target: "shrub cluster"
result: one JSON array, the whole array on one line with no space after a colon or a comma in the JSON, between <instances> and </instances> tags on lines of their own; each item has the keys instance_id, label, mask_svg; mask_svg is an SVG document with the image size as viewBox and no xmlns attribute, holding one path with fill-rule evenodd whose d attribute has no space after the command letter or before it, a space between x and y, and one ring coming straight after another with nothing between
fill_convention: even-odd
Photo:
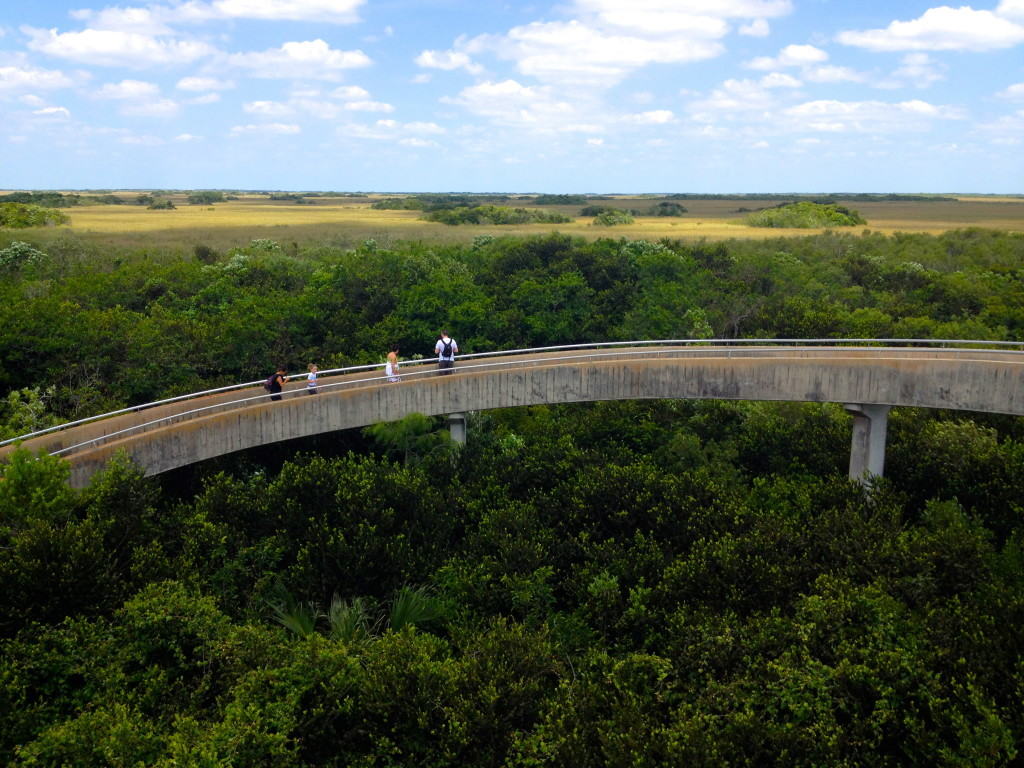
<instances>
[{"instance_id":1,"label":"shrub cluster","mask_svg":"<svg viewBox=\"0 0 1024 768\"><path fill-rule=\"evenodd\" d=\"M825 228L862 225L867 223L858 212L836 204L825 204L802 201L787 204L757 212L747 216L744 220L748 225L758 227L789 228Z\"/></svg>"},{"instance_id":2,"label":"shrub cluster","mask_svg":"<svg viewBox=\"0 0 1024 768\"><path fill-rule=\"evenodd\" d=\"M511 225L533 223L569 223L573 219L560 213L491 205L479 205L470 207L447 208L429 211L422 217L426 220L438 222L450 225L477 224Z\"/></svg>"},{"instance_id":3,"label":"shrub cluster","mask_svg":"<svg viewBox=\"0 0 1024 768\"><path fill-rule=\"evenodd\" d=\"M69 217L57 210L51 209L32 204L20 203L0 203L0 227L13 228L24 228L63 224L69 222Z\"/></svg>"}]
</instances>

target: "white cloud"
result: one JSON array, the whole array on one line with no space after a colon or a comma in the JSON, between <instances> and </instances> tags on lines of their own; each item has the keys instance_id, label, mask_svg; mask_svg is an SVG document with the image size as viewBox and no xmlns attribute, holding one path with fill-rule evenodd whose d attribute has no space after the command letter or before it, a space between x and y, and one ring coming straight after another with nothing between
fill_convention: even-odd
<instances>
[{"instance_id":1,"label":"white cloud","mask_svg":"<svg viewBox=\"0 0 1024 768\"><path fill-rule=\"evenodd\" d=\"M568 124L576 121L577 109L569 103L555 98L550 86L526 86L510 79L500 82L488 81L463 89L456 98L443 97L441 101L462 106L474 114L491 119L500 124L545 130L564 130Z\"/></svg>"},{"instance_id":2,"label":"white cloud","mask_svg":"<svg viewBox=\"0 0 1024 768\"><path fill-rule=\"evenodd\" d=\"M850 82L862 83L868 79L866 75L848 67L826 65L806 68L801 73L803 78L808 81L818 83L827 83Z\"/></svg>"},{"instance_id":3,"label":"white cloud","mask_svg":"<svg viewBox=\"0 0 1024 768\"><path fill-rule=\"evenodd\" d=\"M176 87L180 90L196 92L229 90L235 87L234 82L227 80L221 80L210 77L199 77L194 76L182 78L178 81Z\"/></svg>"},{"instance_id":4,"label":"white cloud","mask_svg":"<svg viewBox=\"0 0 1024 768\"><path fill-rule=\"evenodd\" d=\"M344 24L351 24L359 21L357 10L366 0L215 0L199 12L210 13L213 18L236 18L290 21L302 21ZM207 4L193 3L201 8Z\"/></svg>"},{"instance_id":5,"label":"white cloud","mask_svg":"<svg viewBox=\"0 0 1024 768\"><path fill-rule=\"evenodd\" d=\"M432 122L410 122L403 125L403 130L409 133L426 134L443 134L447 131L441 126Z\"/></svg>"},{"instance_id":6,"label":"white cloud","mask_svg":"<svg viewBox=\"0 0 1024 768\"><path fill-rule=\"evenodd\" d=\"M254 76L264 78L279 78L336 80L343 70L370 66L371 60L361 50L347 51L332 49L322 38L311 41L285 43L280 48L264 51L229 55L226 60L229 66L247 70Z\"/></svg>"},{"instance_id":7,"label":"white cloud","mask_svg":"<svg viewBox=\"0 0 1024 768\"><path fill-rule=\"evenodd\" d=\"M342 108L335 102L325 101L321 99L309 97L295 96L289 101L289 105L300 111L319 119L330 120L337 118L342 112Z\"/></svg>"},{"instance_id":8,"label":"white cloud","mask_svg":"<svg viewBox=\"0 0 1024 768\"><path fill-rule=\"evenodd\" d=\"M770 25L764 18L758 19L751 23L746 25L741 25L739 29L739 34L754 37L767 37L770 33Z\"/></svg>"},{"instance_id":9,"label":"white cloud","mask_svg":"<svg viewBox=\"0 0 1024 768\"><path fill-rule=\"evenodd\" d=\"M194 135L187 133L177 135L174 139L174 141L184 143L196 141L201 141L203 137Z\"/></svg>"},{"instance_id":10,"label":"white cloud","mask_svg":"<svg viewBox=\"0 0 1024 768\"><path fill-rule=\"evenodd\" d=\"M574 20L567 22L534 23L514 28L503 37L481 36L464 44L469 53L492 50L500 57L513 60L521 73L546 81L583 85L593 87L611 87L635 70L653 63L681 63L705 60L718 55L725 50L718 38L725 34L728 25L721 24L721 29L691 28L671 34L624 34L620 31L598 28Z\"/></svg>"},{"instance_id":11,"label":"white cloud","mask_svg":"<svg viewBox=\"0 0 1024 768\"><path fill-rule=\"evenodd\" d=\"M37 108L45 106L45 100L34 94L25 94L18 99L27 106Z\"/></svg>"},{"instance_id":12,"label":"white cloud","mask_svg":"<svg viewBox=\"0 0 1024 768\"><path fill-rule=\"evenodd\" d=\"M761 78L760 85L766 88L798 88L802 86L801 81L789 75L782 73L771 73Z\"/></svg>"},{"instance_id":13,"label":"white cloud","mask_svg":"<svg viewBox=\"0 0 1024 768\"><path fill-rule=\"evenodd\" d=\"M250 114L272 117L278 117L292 114L294 110L286 104L273 101L254 101L243 104L243 111Z\"/></svg>"},{"instance_id":14,"label":"white cloud","mask_svg":"<svg viewBox=\"0 0 1024 768\"><path fill-rule=\"evenodd\" d=\"M150 99L158 95L160 90L156 84L137 80L127 79L117 83L106 83L95 94L96 98L120 100L131 100Z\"/></svg>"},{"instance_id":15,"label":"white cloud","mask_svg":"<svg viewBox=\"0 0 1024 768\"><path fill-rule=\"evenodd\" d=\"M930 58L928 53L908 53L903 59L899 68L894 71L892 76L897 84L908 84L920 88L926 88L936 82L943 80L944 76L940 70L940 65Z\"/></svg>"},{"instance_id":16,"label":"white cloud","mask_svg":"<svg viewBox=\"0 0 1024 768\"><path fill-rule=\"evenodd\" d=\"M751 148L758 149L766 149L770 147L770 145L767 141L762 140L754 142L751 146Z\"/></svg>"},{"instance_id":17,"label":"white cloud","mask_svg":"<svg viewBox=\"0 0 1024 768\"><path fill-rule=\"evenodd\" d=\"M474 62L467 54L456 51L447 51L425 50L416 57L415 62L419 67L439 69L448 71L463 68L469 72L475 74L482 71L482 67Z\"/></svg>"},{"instance_id":18,"label":"white cloud","mask_svg":"<svg viewBox=\"0 0 1024 768\"><path fill-rule=\"evenodd\" d=\"M1015 146L1021 144L1024 136L1024 109L976 127L975 131L994 143Z\"/></svg>"},{"instance_id":19,"label":"white cloud","mask_svg":"<svg viewBox=\"0 0 1024 768\"><path fill-rule=\"evenodd\" d=\"M389 113L394 111L394 106L390 104L376 101L357 101L355 102L349 102L344 105L346 110L352 111L379 112Z\"/></svg>"},{"instance_id":20,"label":"white cloud","mask_svg":"<svg viewBox=\"0 0 1024 768\"><path fill-rule=\"evenodd\" d=\"M661 125L673 122L675 117L672 111L666 110L654 110L626 116L624 119L625 122L641 125Z\"/></svg>"},{"instance_id":21,"label":"white cloud","mask_svg":"<svg viewBox=\"0 0 1024 768\"><path fill-rule=\"evenodd\" d=\"M68 87L72 85L73 81L61 72L56 70L47 70L28 67L5 66L0 68L0 94L7 92L21 90L48 90Z\"/></svg>"},{"instance_id":22,"label":"white cloud","mask_svg":"<svg viewBox=\"0 0 1024 768\"><path fill-rule=\"evenodd\" d=\"M134 104L127 104L121 108L121 114L138 117L168 117L176 115L180 108L178 103L169 99L159 99L161 100Z\"/></svg>"},{"instance_id":23,"label":"white cloud","mask_svg":"<svg viewBox=\"0 0 1024 768\"><path fill-rule=\"evenodd\" d=\"M431 82L433 76L429 73L419 73L412 78L411 82L415 84L423 84Z\"/></svg>"},{"instance_id":24,"label":"white cloud","mask_svg":"<svg viewBox=\"0 0 1024 768\"><path fill-rule=\"evenodd\" d=\"M1012 18L1019 18L1024 20L1024 0L1002 0L996 10L997 15Z\"/></svg>"},{"instance_id":25,"label":"white cloud","mask_svg":"<svg viewBox=\"0 0 1024 768\"><path fill-rule=\"evenodd\" d=\"M823 62L828 59L828 53L812 45L789 45L782 49L777 57L758 57L747 63L748 68L760 70L771 70L797 66L807 66Z\"/></svg>"},{"instance_id":26,"label":"white cloud","mask_svg":"<svg viewBox=\"0 0 1024 768\"><path fill-rule=\"evenodd\" d=\"M259 124L237 125L232 127L230 131L230 136L255 135L292 135L301 133L300 126L293 124L269 123L267 124Z\"/></svg>"},{"instance_id":27,"label":"white cloud","mask_svg":"<svg viewBox=\"0 0 1024 768\"><path fill-rule=\"evenodd\" d=\"M1001 98L1015 100L1024 100L1024 83L1017 83L1010 86L997 94Z\"/></svg>"},{"instance_id":28,"label":"white cloud","mask_svg":"<svg viewBox=\"0 0 1024 768\"><path fill-rule=\"evenodd\" d=\"M840 43L876 51L946 51L953 50L977 52L1007 48L1024 42L1024 27L989 11L977 11L966 5L956 9L946 6L928 9L920 18L910 21L893 21L887 28L861 31L843 31L836 37ZM1017 2L1007 5L1012 10L1016 8Z\"/></svg>"},{"instance_id":29,"label":"white cloud","mask_svg":"<svg viewBox=\"0 0 1024 768\"><path fill-rule=\"evenodd\" d=\"M45 117L70 118L70 111L64 107L46 107L40 109L34 110L32 114Z\"/></svg>"},{"instance_id":30,"label":"white cloud","mask_svg":"<svg viewBox=\"0 0 1024 768\"><path fill-rule=\"evenodd\" d=\"M73 18L83 22L91 29L137 33L145 35L165 35L171 32L168 22L168 9L159 7L144 8L134 7L123 8L119 7L109 7L98 11L87 9L73 10L68 14Z\"/></svg>"},{"instance_id":31,"label":"white cloud","mask_svg":"<svg viewBox=\"0 0 1024 768\"><path fill-rule=\"evenodd\" d=\"M185 102L191 105L203 105L216 103L221 100L221 94L214 92L210 92L188 100Z\"/></svg>"},{"instance_id":32,"label":"white cloud","mask_svg":"<svg viewBox=\"0 0 1024 768\"><path fill-rule=\"evenodd\" d=\"M406 138L402 138L397 142L401 145L419 148L434 147L440 146L435 141L413 137L408 137Z\"/></svg>"},{"instance_id":33,"label":"white cloud","mask_svg":"<svg viewBox=\"0 0 1024 768\"><path fill-rule=\"evenodd\" d=\"M933 105L919 100L891 103L878 101L844 102L833 100L819 100L798 105L784 110L783 114L794 122L792 126L820 132L855 133L883 133L926 130L935 119L960 119L964 114L951 107Z\"/></svg>"},{"instance_id":34,"label":"white cloud","mask_svg":"<svg viewBox=\"0 0 1024 768\"><path fill-rule=\"evenodd\" d=\"M134 135L126 135L119 139L120 142L127 145L150 146L159 146L165 144L161 138L149 135L144 135L140 136Z\"/></svg>"},{"instance_id":35,"label":"white cloud","mask_svg":"<svg viewBox=\"0 0 1024 768\"><path fill-rule=\"evenodd\" d=\"M759 83L749 80L739 80L731 79L724 82L720 88L714 90L708 97L692 102L689 107L696 121L712 123L717 120L717 115L754 112L763 113L775 107L775 98L769 90Z\"/></svg>"},{"instance_id":36,"label":"white cloud","mask_svg":"<svg viewBox=\"0 0 1024 768\"><path fill-rule=\"evenodd\" d=\"M765 19L787 15L793 11L792 3L788 0L576 0L573 7L582 14L596 14L601 21L611 24L633 27L647 27L655 31L672 29L672 21L677 20L683 25L687 19L728 19L732 18Z\"/></svg>"},{"instance_id":37,"label":"white cloud","mask_svg":"<svg viewBox=\"0 0 1024 768\"><path fill-rule=\"evenodd\" d=\"M331 97L346 100L364 100L369 98L370 94L366 89L358 86L340 86L331 92Z\"/></svg>"},{"instance_id":38,"label":"white cloud","mask_svg":"<svg viewBox=\"0 0 1024 768\"><path fill-rule=\"evenodd\" d=\"M351 24L359 21L358 10L366 0L214 0L210 3L199 0L176 1L170 5L151 5L145 8L131 7L127 8L113 7L99 11L87 10L71 11L72 17L88 24L92 28L160 34L165 33L169 25L238 19L277 21L301 21L318 23Z\"/></svg>"},{"instance_id":39,"label":"white cloud","mask_svg":"<svg viewBox=\"0 0 1024 768\"><path fill-rule=\"evenodd\" d=\"M44 30L22 26L22 31L30 38L27 45L30 49L56 57L98 66L122 66L130 68L142 68L159 65L178 65L191 62L214 53L215 49L203 42L160 39L140 33L123 31L88 29L78 32L58 33L56 29Z\"/></svg>"},{"instance_id":40,"label":"white cloud","mask_svg":"<svg viewBox=\"0 0 1024 768\"><path fill-rule=\"evenodd\" d=\"M586 139L586 144L598 147L604 144L604 138L596 138L592 137Z\"/></svg>"},{"instance_id":41,"label":"white cloud","mask_svg":"<svg viewBox=\"0 0 1024 768\"><path fill-rule=\"evenodd\" d=\"M652 64L676 64L708 60L726 51L722 41L730 32L732 19L749 22L742 27L742 34L761 35L768 33L767 19L789 14L794 9L790 0L574 0L563 10L572 16L566 20L538 21L514 27L503 34L484 34L470 39L459 37L450 51L424 51L418 60L421 65L448 68L467 66L486 53L513 62L518 72L545 82L586 87L591 92L581 100L592 99L596 90L614 86L635 71Z\"/></svg>"}]
</instances>

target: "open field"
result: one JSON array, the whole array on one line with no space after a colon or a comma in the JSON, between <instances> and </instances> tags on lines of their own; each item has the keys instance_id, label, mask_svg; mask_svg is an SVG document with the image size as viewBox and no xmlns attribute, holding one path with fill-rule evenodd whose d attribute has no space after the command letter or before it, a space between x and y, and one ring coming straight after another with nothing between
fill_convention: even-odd
<instances>
[{"instance_id":1,"label":"open field","mask_svg":"<svg viewBox=\"0 0 1024 768\"><path fill-rule=\"evenodd\" d=\"M580 206L543 206L543 210L555 211L577 218L568 224L488 225L451 226L421 220L419 211L375 210L369 207L376 197L316 198L314 204L302 205L255 195L209 206L187 204L183 195L168 197L179 206L174 210L152 210L136 205L93 205L64 209L71 219L70 230L83 238L122 247L190 247L198 243L220 249L247 244L252 238L270 238L283 243L327 242L346 246L372 237L382 244L399 238L445 243L466 242L479 235L532 234L557 231L589 238L620 237L635 239L755 239L811 234L821 230L752 228L742 223L747 211L777 205L779 199L689 199L680 201L689 211L682 217L637 217L634 224L611 227L594 226L591 218L579 218ZM1024 198L978 196L949 201L850 202L868 221L867 229L883 233L906 232L936 233L973 226L1024 232ZM666 198L630 196L593 202L625 208L645 209ZM512 200L502 205L533 207L526 201ZM120 193L129 200L137 193Z\"/></svg>"}]
</instances>

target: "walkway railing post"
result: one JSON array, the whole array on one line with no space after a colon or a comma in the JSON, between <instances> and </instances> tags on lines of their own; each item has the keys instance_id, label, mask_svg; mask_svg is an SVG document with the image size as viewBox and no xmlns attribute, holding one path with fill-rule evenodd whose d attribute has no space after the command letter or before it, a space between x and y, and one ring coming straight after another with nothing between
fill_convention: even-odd
<instances>
[{"instance_id":1,"label":"walkway railing post","mask_svg":"<svg viewBox=\"0 0 1024 768\"><path fill-rule=\"evenodd\" d=\"M873 478L883 476L885 458L887 422L890 405L847 404L843 407L853 415L853 423L849 472L849 477L867 486L871 485Z\"/></svg>"},{"instance_id":2,"label":"walkway railing post","mask_svg":"<svg viewBox=\"0 0 1024 768\"><path fill-rule=\"evenodd\" d=\"M459 445L465 445L467 436L466 417L466 413L453 413L448 414L447 421L451 439Z\"/></svg>"}]
</instances>

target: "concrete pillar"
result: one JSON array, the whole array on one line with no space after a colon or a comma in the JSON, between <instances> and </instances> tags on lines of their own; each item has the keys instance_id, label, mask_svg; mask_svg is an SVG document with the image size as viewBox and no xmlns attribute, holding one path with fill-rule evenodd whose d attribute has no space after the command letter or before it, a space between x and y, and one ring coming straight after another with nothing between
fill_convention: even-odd
<instances>
[{"instance_id":1,"label":"concrete pillar","mask_svg":"<svg viewBox=\"0 0 1024 768\"><path fill-rule=\"evenodd\" d=\"M853 424L851 450L849 469L849 477L869 486L873 477L883 477L888 414L891 406L883 405L845 404L844 408L853 415Z\"/></svg>"},{"instance_id":2,"label":"concrete pillar","mask_svg":"<svg viewBox=\"0 0 1024 768\"><path fill-rule=\"evenodd\" d=\"M452 440L460 445L465 445L467 432L466 421L466 413L453 413L447 415L447 420L448 426Z\"/></svg>"}]
</instances>

